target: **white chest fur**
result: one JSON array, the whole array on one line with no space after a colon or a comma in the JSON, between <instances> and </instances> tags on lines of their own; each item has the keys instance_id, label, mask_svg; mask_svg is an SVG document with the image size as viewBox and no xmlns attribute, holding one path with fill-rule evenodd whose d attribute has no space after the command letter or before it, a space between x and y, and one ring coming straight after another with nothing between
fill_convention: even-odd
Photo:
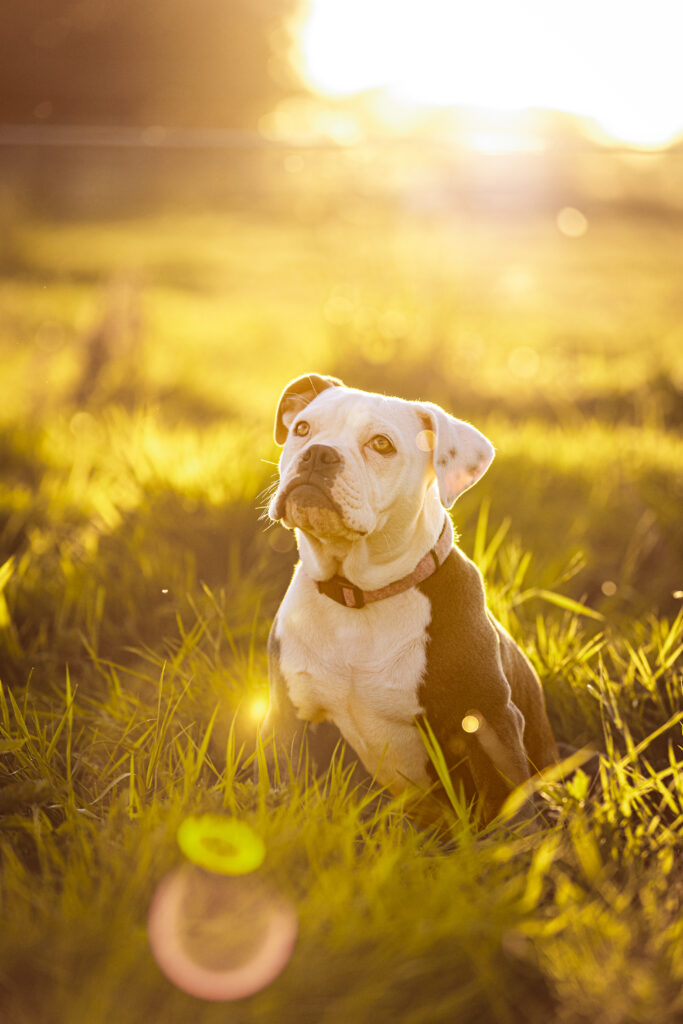
<instances>
[{"instance_id":1,"label":"white chest fur","mask_svg":"<svg viewBox=\"0 0 683 1024\"><path fill-rule=\"evenodd\" d=\"M426 666L426 630L431 618L430 601L415 588L361 609L348 609L319 594L312 580L298 567L278 613L277 636L280 642L281 668L293 703L300 718L313 722L326 720L334 722L372 775L398 795L409 781L423 786L428 784L426 752L413 718L423 711L416 694Z\"/></svg>"}]
</instances>

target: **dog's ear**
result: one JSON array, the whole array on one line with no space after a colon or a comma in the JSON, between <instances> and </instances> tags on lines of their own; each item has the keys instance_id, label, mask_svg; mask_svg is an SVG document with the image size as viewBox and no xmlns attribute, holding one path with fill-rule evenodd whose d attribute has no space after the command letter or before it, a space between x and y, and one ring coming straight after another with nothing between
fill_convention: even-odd
<instances>
[{"instance_id":1,"label":"dog's ear","mask_svg":"<svg viewBox=\"0 0 683 1024\"><path fill-rule=\"evenodd\" d=\"M298 378L290 382L285 388L280 397L275 419L274 437L277 444L281 446L285 444L290 424L295 416L319 394L330 387L343 386L342 382L335 378L312 373Z\"/></svg>"},{"instance_id":2,"label":"dog's ear","mask_svg":"<svg viewBox=\"0 0 683 1024\"><path fill-rule=\"evenodd\" d=\"M415 403L425 428L417 437L418 448L431 451L442 504L449 509L457 497L479 480L487 470L494 456L494 448L488 439L473 426L446 413L436 404L425 402Z\"/></svg>"}]
</instances>

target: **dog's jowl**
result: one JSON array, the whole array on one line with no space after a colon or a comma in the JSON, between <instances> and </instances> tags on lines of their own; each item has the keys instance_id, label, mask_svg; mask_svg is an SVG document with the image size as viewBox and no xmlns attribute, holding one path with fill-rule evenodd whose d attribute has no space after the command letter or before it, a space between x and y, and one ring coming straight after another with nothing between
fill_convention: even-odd
<instances>
[{"instance_id":1,"label":"dog's jowl","mask_svg":"<svg viewBox=\"0 0 683 1024\"><path fill-rule=\"evenodd\" d=\"M480 571L454 545L452 525L446 509L484 474L493 457L493 446L478 430L428 402L413 402L348 388L333 378L311 374L291 382L281 395L275 419L275 439L282 447L279 482L268 515L296 531L300 560L276 617L269 642L271 705L262 735L288 758L296 758L305 728L314 757L324 765L340 735L368 773L396 795L412 785L427 791L435 777L419 727L426 718L467 798L477 797L484 820L493 819L511 788L557 758L539 679L525 656L488 610Z\"/></svg>"}]
</instances>

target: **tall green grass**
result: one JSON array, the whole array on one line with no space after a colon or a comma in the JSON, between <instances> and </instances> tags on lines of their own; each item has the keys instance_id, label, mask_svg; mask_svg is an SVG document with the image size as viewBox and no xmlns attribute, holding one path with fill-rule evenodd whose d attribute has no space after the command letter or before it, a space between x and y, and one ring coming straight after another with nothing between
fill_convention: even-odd
<instances>
[{"instance_id":1,"label":"tall green grass","mask_svg":"<svg viewBox=\"0 0 683 1024\"><path fill-rule=\"evenodd\" d=\"M683 622L654 621L624 635L586 633L576 612L569 609L525 636L525 645L540 669L559 738L575 740L580 730L603 753L597 784L579 769L571 778L542 780L536 787L541 816L521 833L498 828L480 837L456 807L439 831L418 829L399 803L358 790L338 763L319 782L302 777L272 790L266 776L255 785L251 777L256 732L250 706L266 686L260 627L239 643L226 626L228 598L207 590L186 621L181 620L163 658L140 649L124 665L94 657L75 674L67 669L48 691L3 689L0 701L0 750L9 781L2 787L3 921L0 954L6 1018L13 1021L142 1020L151 1010L169 1020L219 1020L219 1009L178 993L160 976L146 948L145 914L155 884L179 858L173 834L184 815L199 810L223 811L247 819L267 841L267 875L296 902L301 918L301 938L292 962L271 989L246 1001L231 1016L239 1020L333 1019L492 1020L591 1018L609 1003L615 1020L676 1020L680 1008L680 929L674 885L683 811L680 740L683 705L675 663L683 641ZM507 550L504 541L488 565L494 571Z\"/></svg>"},{"instance_id":2,"label":"tall green grass","mask_svg":"<svg viewBox=\"0 0 683 1024\"><path fill-rule=\"evenodd\" d=\"M255 1021L365 1022L537 1021L675 1022L683 1016L680 848L683 825L680 555L681 440L675 433L680 385L672 365L677 335L671 230L649 222L592 223L582 250L552 235L551 225L379 224L371 232L340 221L311 226L224 221L15 226L14 253L1 286L0 346L5 358L0 509L0 1019L11 1024ZM267 680L265 637L296 558L289 535L259 519L278 455L270 439L273 406L286 379L308 369L339 371L349 382L442 402L486 431L499 451L492 470L453 510L462 546L483 569L491 607L528 653L540 674L557 739L601 756L533 781L534 821L477 831L455 795L438 826L420 828L396 799L357 787L339 760L326 775L252 779ZM287 970L267 990L232 1007L203 1003L176 990L159 972L148 949L144 922L155 885L180 858L174 835L185 815L214 810L246 819L267 842L266 876L296 903L300 938Z\"/></svg>"}]
</instances>

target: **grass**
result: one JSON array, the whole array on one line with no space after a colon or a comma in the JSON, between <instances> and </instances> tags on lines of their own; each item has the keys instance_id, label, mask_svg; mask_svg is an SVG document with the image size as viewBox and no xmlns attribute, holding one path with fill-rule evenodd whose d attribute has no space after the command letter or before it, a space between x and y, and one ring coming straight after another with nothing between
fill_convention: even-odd
<instances>
[{"instance_id":1,"label":"grass","mask_svg":"<svg viewBox=\"0 0 683 1024\"><path fill-rule=\"evenodd\" d=\"M366 1022L673 1022L683 1015L680 845L683 825L680 569L680 381L674 363L680 337L674 229L658 221L595 219L583 240L560 239L551 223L386 221L367 210L370 228L339 218L311 225L233 217L91 224L15 224L3 265L0 347L4 363L0 557L0 1017L11 1024L255 1021ZM295 560L289 535L258 520L276 457L270 434L273 405L285 380L309 368L339 373L350 383L436 400L480 425L499 449L491 472L453 510L463 547L485 571L490 604L539 669L557 738L601 751L598 785L583 769L538 783L534 826L476 832L456 800L440 831L419 829L396 802L356 789L338 762L323 781L252 782L258 718L267 689L265 637ZM295 902L301 922L297 949L283 974L265 991L229 1007L200 1002L172 987L149 953L144 921L156 884L180 859L174 833L185 816L196 811L221 811L247 820L267 842L263 876Z\"/></svg>"}]
</instances>

